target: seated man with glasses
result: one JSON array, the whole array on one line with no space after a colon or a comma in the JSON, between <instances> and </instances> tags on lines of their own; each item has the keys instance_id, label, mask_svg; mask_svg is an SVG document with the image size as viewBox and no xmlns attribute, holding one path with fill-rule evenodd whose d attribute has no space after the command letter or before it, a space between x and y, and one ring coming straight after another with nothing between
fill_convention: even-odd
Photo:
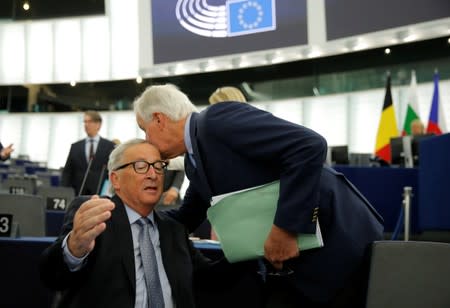
<instances>
[{"instance_id":1,"label":"seated man with glasses","mask_svg":"<svg viewBox=\"0 0 450 308\"><path fill-rule=\"evenodd\" d=\"M211 266L211 262L195 249L189 240L187 231L183 225L177 222L164 213L152 210L162 195L163 174L167 164L161 157L156 147L141 139L135 139L120 145L112 151L108 165L109 177L114 195L110 201L94 196L87 203L88 197L80 197L74 200L67 212L61 234L55 242L42 253L40 268L41 277L46 286L54 290L62 291L58 306L63 307L184 307L199 307L194 303L193 276L197 272L209 279L209 275L217 275L221 270L228 271L228 263L218 263L225 268Z\"/></svg>"}]
</instances>

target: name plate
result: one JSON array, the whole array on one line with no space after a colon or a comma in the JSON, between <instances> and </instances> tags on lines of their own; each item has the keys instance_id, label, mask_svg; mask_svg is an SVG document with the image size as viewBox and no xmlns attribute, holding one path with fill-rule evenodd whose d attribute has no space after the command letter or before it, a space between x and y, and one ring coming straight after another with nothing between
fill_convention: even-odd
<instances>
[{"instance_id":1,"label":"name plate","mask_svg":"<svg viewBox=\"0 0 450 308\"><path fill-rule=\"evenodd\" d=\"M11 214L1 214L0 212L0 237L9 237L11 236L11 232L13 225L13 215Z\"/></svg>"},{"instance_id":2,"label":"name plate","mask_svg":"<svg viewBox=\"0 0 450 308\"><path fill-rule=\"evenodd\" d=\"M10 195L11 194L25 194L25 187L15 187L13 186L9 188Z\"/></svg>"},{"instance_id":3,"label":"name plate","mask_svg":"<svg viewBox=\"0 0 450 308\"><path fill-rule=\"evenodd\" d=\"M67 201L65 198L59 197L47 197L47 210L66 211Z\"/></svg>"}]
</instances>

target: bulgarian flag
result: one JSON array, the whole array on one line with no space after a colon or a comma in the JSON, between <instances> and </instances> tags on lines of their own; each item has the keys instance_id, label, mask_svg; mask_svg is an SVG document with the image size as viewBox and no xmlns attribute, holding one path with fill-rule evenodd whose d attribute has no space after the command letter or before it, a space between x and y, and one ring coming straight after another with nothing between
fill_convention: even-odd
<instances>
[{"instance_id":1,"label":"bulgarian flag","mask_svg":"<svg viewBox=\"0 0 450 308\"><path fill-rule=\"evenodd\" d=\"M391 160L390 137L398 137L399 134L393 105L391 91L391 80L390 75L388 75L386 87L386 92L382 111L377 134L376 141L375 154L380 158L389 163Z\"/></svg>"},{"instance_id":2,"label":"bulgarian flag","mask_svg":"<svg viewBox=\"0 0 450 308\"><path fill-rule=\"evenodd\" d=\"M417 119L419 119L418 106L417 83L415 71L413 69L411 76L411 81L409 94L406 112L406 114L403 126L402 134L403 136L407 135L411 135L411 122Z\"/></svg>"},{"instance_id":3,"label":"bulgarian flag","mask_svg":"<svg viewBox=\"0 0 450 308\"><path fill-rule=\"evenodd\" d=\"M440 98L439 93L439 85L438 87L439 80L439 76L438 72L435 72L434 77L434 90L431 107L429 117L429 119L426 131L428 133L433 133L436 135L440 135L445 132L446 132L446 128L445 119L443 112L442 107L439 103Z\"/></svg>"}]
</instances>

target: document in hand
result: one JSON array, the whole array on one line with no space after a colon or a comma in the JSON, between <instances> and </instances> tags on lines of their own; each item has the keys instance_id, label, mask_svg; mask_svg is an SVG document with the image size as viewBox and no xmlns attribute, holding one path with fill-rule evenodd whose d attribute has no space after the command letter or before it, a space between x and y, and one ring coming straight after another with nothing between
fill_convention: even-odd
<instances>
[{"instance_id":1,"label":"document in hand","mask_svg":"<svg viewBox=\"0 0 450 308\"><path fill-rule=\"evenodd\" d=\"M264 243L273 224L279 195L279 180L268 184L213 197L212 205L208 210L207 216L221 244L222 249L226 258L230 263L241 261L255 259L264 255ZM315 234L299 234L297 240L300 250L305 250L322 247L324 245L318 220L317 221Z\"/></svg>"}]
</instances>

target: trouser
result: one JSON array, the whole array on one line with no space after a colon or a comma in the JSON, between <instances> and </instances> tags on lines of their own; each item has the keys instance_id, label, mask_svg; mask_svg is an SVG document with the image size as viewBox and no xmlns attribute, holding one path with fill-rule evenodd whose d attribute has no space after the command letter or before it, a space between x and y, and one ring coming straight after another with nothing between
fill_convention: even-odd
<instances>
[{"instance_id":1,"label":"trouser","mask_svg":"<svg viewBox=\"0 0 450 308\"><path fill-rule=\"evenodd\" d=\"M314 301L306 296L296 287L292 276L285 277L269 276L266 278L264 295L266 304L265 308L348 308L365 308L368 278L368 258L361 265L348 279L346 285L337 292L333 299L324 302Z\"/></svg>"}]
</instances>

